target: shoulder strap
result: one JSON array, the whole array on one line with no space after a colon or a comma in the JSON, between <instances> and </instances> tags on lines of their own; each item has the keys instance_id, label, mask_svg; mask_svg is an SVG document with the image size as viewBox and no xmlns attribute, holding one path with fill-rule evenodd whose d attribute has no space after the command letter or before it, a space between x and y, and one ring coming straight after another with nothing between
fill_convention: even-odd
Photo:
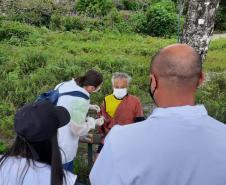
<instances>
[{"instance_id":1,"label":"shoulder strap","mask_svg":"<svg viewBox=\"0 0 226 185\"><path fill-rule=\"evenodd\" d=\"M73 92L69 92L61 93L60 92L59 97L62 96L67 95L71 96L85 98L83 99L89 100L89 95L88 97L85 93L78 91L71 91Z\"/></svg>"},{"instance_id":2,"label":"shoulder strap","mask_svg":"<svg viewBox=\"0 0 226 185\"><path fill-rule=\"evenodd\" d=\"M59 90L59 88L66 82L62 82L55 90Z\"/></svg>"}]
</instances>

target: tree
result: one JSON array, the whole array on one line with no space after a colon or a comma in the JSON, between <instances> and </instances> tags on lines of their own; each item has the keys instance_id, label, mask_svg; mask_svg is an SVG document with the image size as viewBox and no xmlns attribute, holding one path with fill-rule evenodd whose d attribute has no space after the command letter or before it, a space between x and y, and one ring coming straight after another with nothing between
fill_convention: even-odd
<instances>
[{"instance_id":1,"label":"tree","mask_svg":"<svg viewBox=\"0 0 226 185\"><path fill-rule=\"evenodd\" d=\"M208 48L211 38L213 32L215 19L216 15L216 11L219 5L220 0L190 0L187 14L186 21L184 25L183 33L181 39L181 43L186 43L191 46L195 48L201 56L203 61L204 61Z\"/></svg>"}]
</instances>

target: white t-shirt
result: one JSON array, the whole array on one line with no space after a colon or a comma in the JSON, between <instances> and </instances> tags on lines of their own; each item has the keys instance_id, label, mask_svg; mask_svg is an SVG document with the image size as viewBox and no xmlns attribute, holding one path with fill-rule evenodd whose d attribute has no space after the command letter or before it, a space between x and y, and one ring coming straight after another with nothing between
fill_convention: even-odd
<instances>
[{"instance_id":1,"label":"white t-shirt","mask_svg":"<svg viewBox=\"0 0 226 185\"><path fill-rule=\"evenodd\" d=\"M6 160L3 164L0 169L0 185L17 185L22 183L24 185L50 185L51 173L51 168L49 165L38 162L32 163L34 162L30 161L30 166L28 169L26 168L28 164L26 159L25 158L17 157L10 157L6 159ZM65 171L66 181L67 182L63 184L65 185L74 185L76 180L77 176L69 172Z\"/></svg>"}]
</instances>

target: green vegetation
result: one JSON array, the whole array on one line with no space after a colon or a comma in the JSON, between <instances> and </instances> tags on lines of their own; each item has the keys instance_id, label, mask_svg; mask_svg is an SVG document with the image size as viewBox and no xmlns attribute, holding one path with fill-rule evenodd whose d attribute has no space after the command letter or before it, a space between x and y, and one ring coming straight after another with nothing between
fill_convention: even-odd
<instances>
[{"instance_id":1,"label":"green vegetation","mask_svg":"<svg viewBox=\"0 0 226 185\"><path fill-rule=\"evenodd\" d=\"M7 147L5 143L1 141L0 142L0 154L4 152L5 150L6 152Z\"/></svg>"},{"instance_id":2,"label":"green vegetation","mask_svg":"<svg viewBox=\"0 0 226 185\"><path fill-rule=\"evenodd\" d=\"M37 28L16 22L2 21L0 32L1 37L0 46L0 76L1 80L0 89L0 96L3 97L0 101L0 112L1 116L0 135L10 139L13 135L12 129L13 115L16 109L25 103L33 101L39 94L52 88L61 81L70 79L77 76L86 70L91 68L95 68L103 73L105 80L100 93L93 95L93 102L100 103L105 95L111 92L111 84L110 79L113 72L122 71L129 73L134 78L130 88L130 92L139 96L145 106L150 103L150 99L147 95L148 89L148 72L150 59L158 49L172 43L176 42L175 38L170 39L158 38L133 34L121 34L113 32L83 31L69 32L51 31L45 28ZM207 72L224 72L226 68L225 52L226 50L226 40L223 39L212 42L204 67ZM225 117L217 116L223 113L218 113L214 116L226 122ZM224 93L224 85L220 90ZM209 87L202 90L207 92ZM201 98L208 102L210 99ZM213 100L218 102L217 98ZM210 84L211 88L214 85Z\"/></svg>"},{"instance_id":3,"label":"green vegetation","mask_svg":"<svg viewBox=\"0 0 226 185\"><path fill-rule=\"evenodd\" d=\"M92 30L102 31L111 30L122 33L141 33L146 35L170 37L177 34L177 11L175 2L168 0L154 1L156 0L88 0L83 0L71 1L65 4L55 3L55 0L22 0L14 1L6 0L11 2L9 7L6 11L6 19L26 23L37 26L45 26L54 30L68 31L83 30Z\"/></svg>"}]
</instances>

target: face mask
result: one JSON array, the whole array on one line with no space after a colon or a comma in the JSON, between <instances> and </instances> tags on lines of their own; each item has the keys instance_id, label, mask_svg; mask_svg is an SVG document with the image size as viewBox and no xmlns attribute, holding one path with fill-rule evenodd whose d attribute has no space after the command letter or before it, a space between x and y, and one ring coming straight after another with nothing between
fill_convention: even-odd
<instances>
[{"instance_id":1,"label":"face mask","mask_svg":"<svg viewBox=\"0 0 226 185\"><path fill-rule=\"evenodd\" d=\"M152 93L151 89L151 85L149 85L149 93L151 97L155 104L154 95L155 91L157 87L156 86Z\"/></svg>"},{"instance_id":2,"label":"face mask","mask_svg":"<svg viewBox=\"0 0 226 185\"><path fill-rule=\"evenodd\" d=\"M127 88L123 88L119 89L114 88L113 93L116 98L121 99L125 96L127 95Z\"/></svg>"},{"instance_id":3,"label":"face mask","mask_svg":"<svg viewBox=\"0 0 226 185\"><path fill-rule=\"evenodd\" d=\"M149 93L154 103L157 105L156 100L155 102L154 95L156 88L157 90L157 85L153 91L151 91L151 83L149 86Z\"/></svg>"}]
</instances>

